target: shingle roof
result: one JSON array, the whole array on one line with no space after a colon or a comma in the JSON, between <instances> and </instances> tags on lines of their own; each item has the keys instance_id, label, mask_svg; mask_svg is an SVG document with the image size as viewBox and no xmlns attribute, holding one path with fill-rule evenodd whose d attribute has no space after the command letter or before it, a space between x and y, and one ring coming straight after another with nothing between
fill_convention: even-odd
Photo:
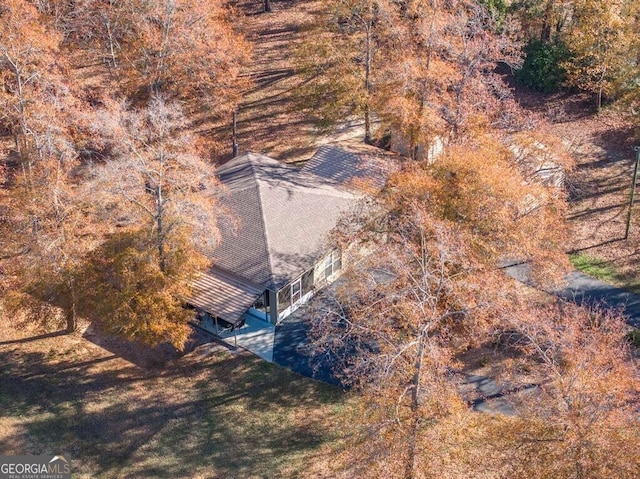
<instances>
[{"instance_id":1,"label":"shingle roof","mask_svg":"<svg viewBox=\"0 0 640 479\"><path fill-rule=\"evenodd\" d=\"M241 318L244 313L255 301L259 295L263 293L263 289L233 276L214 269L206 273L201 273L192 283L192 295L187 299L187 303L202 309L232 324L236 324Z\"/></svg>"},{"instance_id":2,"label":"shingle roof","mask_svg":"<svg viewBox=\"0 0 640 479\"><path fill-rule=\"evenodd\" d=\"M368 146L344 143L340 146L330 145L322 145L303 167L303 171L321 177L328 183L337 186L350 188L367 185L379 190L383 188L390 171L394 168L395 163L387 155L382 155L381 149Z\"/></svg>"},{"instance_id":3,"label":"shingle roof","mask_svg":"<svg viewBox=\"0 0 640 479\"><path fill-rule=\"evenodd\" d=\"M221 242L212 254L216 267L234 273L262 286L273 290L278 289L313 265L314 261L326 250L325 244L326 236L335 226L341 214L353 204L359 194L337 187L319 176L256 153L248 153L235 158L218 169L218 174L227 191L221 201L236 221L236 226L229 219L220 223Z\"/></svg>"}]
</instances>

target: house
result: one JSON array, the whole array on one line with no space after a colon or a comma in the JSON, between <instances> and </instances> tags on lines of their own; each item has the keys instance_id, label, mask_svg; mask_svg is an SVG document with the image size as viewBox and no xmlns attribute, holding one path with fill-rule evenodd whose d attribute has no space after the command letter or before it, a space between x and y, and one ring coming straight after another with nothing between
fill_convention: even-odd
<instances>
[{"instance_id":1,"label":"house","mask_svg":"<svg viewBox=\"0 0 640 479\"><path fill-rule=\"evenodd\" d=\"M328 236L343 214L364 196L363 189L382 189L391 164L379 155L367 154L367 147L324 145L301 168L255 153L246 153L219 167L217 173L226 190L220 201L228 216L219 221L220 241L215 250L206 252L215 265L194 282L192 297L187 300L199 313L200 317L214 322L216 331L220 325L234 329L251 320L254 324L275 325L311 297L314 291L332 281L339 275L343 265L342 251L329 247Z\"/></svg>"}]
</instances>

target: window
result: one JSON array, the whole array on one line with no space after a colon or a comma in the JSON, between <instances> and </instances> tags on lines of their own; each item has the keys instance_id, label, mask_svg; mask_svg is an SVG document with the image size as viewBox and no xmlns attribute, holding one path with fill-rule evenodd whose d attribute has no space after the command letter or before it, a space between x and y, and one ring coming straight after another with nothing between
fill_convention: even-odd
<instances>
[{"instance_id":1,"label":"window","mask_svg":"<svg viewBox=\"0 0 640 479\"><path fill-rule=\"evenodd\" d=\"M328 279L333 274L332 265L332 260L331 255L329 255L324 258L323 263L323 274L322 276L326 279Z\"/></svg>"},{"instance_id":2,"label":"window","mask_svg":"<svg viewBox=\"0 0 640 479\"><path fill-rule=\"evenodd\" d=\"M283 311L291 305L291 285L288 284L278 292L278 311L281 312Z\"/></svg>"},{"instance_id":3,"label":"window","mask_svg":"<svg viewBox=\"0 0 640 479\"><path fill-rule=\"evenodd\" d=\"M341 254L340 250L334 250L323 258L317 265L316 268L317 277L315 279L317 284L328 280L334 275L341 270L342 266Z\"/></svg>"},{"instance_id":4,"label":"window","mask_svg":"<svg viewBox=\"0 0 640 479\"><path fill-rule=\"evenodd\" d=\"M342 266L342 262L341 251L337 250L336 250L332 252L332 274L335 274L341 270Z\"/></svg>"},{"instance_id":5,"label":"window","mask_svg":"<svg viewBox=\"0 0 640 479\"><path fill-rule=\"evenodd\" d=\"M292 305L296 304L300 301L301 297L301 279L298 279L292 283L291 284L291 303Z\"/></svg>"},{"instance_id":6,"label":"window","mask_svg":"<svg viewBox=\"0 0 640 479\"><path fill-rule=\"evenodd\" d=\"M303 274L301 278L302 295L305 295L313 290L314 280L314 272L313 268Z\"/></svg>"},{"instance_id":7,"label":"window","mask_svg":"<svg viewBox=\"0 0 640 479\"><path fill-rule=\"evenodd\" d=\"M302 297L312 291L314 287L314 270L310 269L303 274L303 275L284 287L278 291L278 312L282 312L287 308L296 304L301 301Z\"/></svg>"}]
</instances>

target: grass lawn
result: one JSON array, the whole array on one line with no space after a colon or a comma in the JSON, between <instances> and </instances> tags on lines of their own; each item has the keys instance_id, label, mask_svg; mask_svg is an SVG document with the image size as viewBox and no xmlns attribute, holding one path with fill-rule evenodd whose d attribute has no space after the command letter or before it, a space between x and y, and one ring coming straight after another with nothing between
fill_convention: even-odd
<instances>
[{"instance_id":1,"label":"grass lawn","mask_svg":"<svg viewBox=\"0 0 640 479\"><path fill-rule=\"evenodd\" d=\"M261 477L320 477L328 465L334 449L341 441L336 428L345 405L342 393L334 387L305 378L249 355L232 353L218 345L205 345L163 369L144 370L76 334L30 340L38 334L16 334L5 321L0 329L0 454L62 454L71 458L74 478L156 477L162 478Z\"/></svg>"},{"instance_id":2,"label":"grass lawn","mask_svg":"<svg viewBox=\"0 0 640 479\"><path fill-rule=\"evenodd\" d=\"M577 270L601 280L632 292L640 294L640 278L635 274L625 274L620 272L613 263L607 261L597 256L582 253L574 254L569 257L572 264Z\"/></svg>"}]
</instances>

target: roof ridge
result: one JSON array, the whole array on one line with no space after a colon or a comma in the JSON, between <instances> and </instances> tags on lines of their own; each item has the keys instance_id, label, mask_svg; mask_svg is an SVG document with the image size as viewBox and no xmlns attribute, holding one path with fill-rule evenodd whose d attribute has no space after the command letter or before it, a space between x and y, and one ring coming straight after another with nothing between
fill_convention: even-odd
<instances>
[{"instance_id":1,"label":"roof ridge","mask_svg":"<svg viewBox=\"0 0 640 479\"><path fill-rule=\"evenodd\" d=\"M310 188L306 188L302 191L306 194L321 196L327 196L343 198L346 197L354 197L363 196L360 193L352 191L352 189L338 184L324 183L326 184L320 185L323 187ZM318 176L319 179L327 181L323 178Z\"/></svg>"},{"instance_id":2,"label":"roof ridge","mask_svg":"<svg viewBox=\"0 0 640 479\"><path fill-rule=\"evenodd\" d=\"M263 203L264 200L261 189L261 182L256 174L255 165L251 156L248 157L251 167L251 171L256 188L259 200L258 202L258 206L262 223L262 229L264 236L266 248L270 284L268 285L272 287L275 283L275 278L273 268L273 262L271 256L271 251L268 231L266 217L264 212Z\"/></svg>"}]
</instances>

